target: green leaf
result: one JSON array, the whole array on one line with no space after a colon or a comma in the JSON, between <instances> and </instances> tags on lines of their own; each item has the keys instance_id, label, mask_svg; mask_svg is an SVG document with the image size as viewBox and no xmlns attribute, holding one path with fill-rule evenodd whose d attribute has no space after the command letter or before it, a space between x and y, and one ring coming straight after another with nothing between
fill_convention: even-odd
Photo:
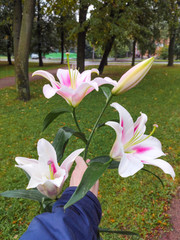
<instances>
[{"instance_id":1,"label":"green leaf","mask_svg":"<svg viewBox=\"0 0 180 240\"><path fill-rule=\"evenodd\" d=\"M56 151L58 163L60 161L63 156L65 148L71 136L73 135L79 138L85 142L86 143L87 141L84 134L76 131L70 128L66 127L63 127L59 129L56 135L52 145L53 145Z\"/></svg>"},{"instance_id":2,"label":"green leaf","mask_svg":"<svg viewBox=\"0 0 180 240\"><path fill-rule=\"evenodd\" d=\"M71 111L64 109L56 109L52 111L45 117L43 125L43 130L41 131L44 131L50 124L55 119L60 115L66 113L71 113Z\"/></svg>"},{"instance_id":3,"label":"green leaf","mask_svg":"<svg viewBox=\"0 0 180 240\"><path fill-rule=\"evenodd\" d=\"M89 190L96 182L101 176L108 167L110 165L110 161L105 163L98 162L94 162L89 165L85 172L79 185L74 193L70 199L66 204L64 207L65 210L67 208L78 201L84 197Z\"/></svg>"},{"instance_id":4,"label":"green leaf","mask_svg":"<svg viewBox=\"0 0 180 240\"><path fill-rule=\"evenodd\" d=\"M125 235L134 235L140 237L139 234L136 233L131 231L125 231L117 230L105 229L99 228L99 232L104 232L113 233Z\"/></svg>"},{"instance_id":5,"label":"green leaf","mask_svg":"<svg viewBox=\"0 0 180 240\"><path fill-rule=\"evenodd\" d=\"M91 160L90 163L90 164L94 162L107 163L110 159L110 157L108 156L99 156L101 157L97 157ZM112 160L108 168L111 169L113 169L118 168L119 164L119 162Z\"/></svg>"},{"instance_id":6,"label":"green leaf","mask_svg":"<svg viewBox=\"0 0 180 240\"><path fill-rule=\"evenodd\" d=\"M164 187L164 184L160 177L155 174L149 170L148 170L144 168L140 169L144 171L145 171L151 174L157 178L159 180L163 187Z\"/></svg>"},{"instance_id":7,"label":"green leaf","mask_svg":"<svg viewBox=\"0 0 180 240\"><path fill-rule=\"evenodd\" d=\"M111 89L107 87L103 87L105 86L101 87L101 89L107 100L110 98L111 94Z\"/></svg>"},{"instance_id":8,"label":"green leaf","mask_svg":"<svg viewBox=\"0 0 180 240\"><path fill-rule=\"evenodd\" d=\"M24 190L26 189L19 189L17 190L6 191L1 193L0 192L0 196L12 198L18 198L29 199L40 202L40 203L46 199L48 199L47 197L42 194L36 189Z\"/></svg>"}]
</instances>

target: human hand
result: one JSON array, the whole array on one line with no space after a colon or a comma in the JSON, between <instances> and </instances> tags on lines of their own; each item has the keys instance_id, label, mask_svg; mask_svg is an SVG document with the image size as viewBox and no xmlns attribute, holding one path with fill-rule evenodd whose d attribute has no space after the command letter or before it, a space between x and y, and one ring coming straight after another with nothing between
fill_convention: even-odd
<instances>
[{"instance_id":1,"label":"human hand","mask_svg":"<svg viewBox=\"0 0 180 240\"><path fill-rule=\"evenodd\" d=\"M75 161L76 161L76 166L71 176L70 182L70 186L78 186L81 181L83 175L87 168L87 164L85 162L82 157L78 156ZM98 195L99 183L99 179L90 190L97 198ZM87 160L88 163L91 160Z\"/></svg>"}]
</instances>

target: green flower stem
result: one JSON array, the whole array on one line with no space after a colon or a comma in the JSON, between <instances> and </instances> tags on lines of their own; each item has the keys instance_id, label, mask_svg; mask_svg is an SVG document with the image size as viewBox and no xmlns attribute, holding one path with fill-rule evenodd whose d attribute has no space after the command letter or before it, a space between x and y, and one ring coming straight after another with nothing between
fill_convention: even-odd
<instances>
[{"instance_id":1,"label":"green flower stem","mask_svg":"<svg viewBox=\"0 0 180 240\"><path fill-rule=\"evenodd\" d=\"M96 121L96 122L88 139L87 142L84 155L84 160L88 159L87 158L88 149L92 138L95 131L100 120L108 105L112 98L112 93L107 100L105 105Z\"/></svg>"},{"instance_id":2,"label":"green flower stem","mask_svg":"<svg viewBox=\"0 0 180 240\"><path fill-rule=\"evenodd\" d=\"M73 107L72 116L73 114L74 120L75 122L79 132L82 132L79 125L76 117L76 114L75 109L77 109Z\"/></svg>"}]
</instances>

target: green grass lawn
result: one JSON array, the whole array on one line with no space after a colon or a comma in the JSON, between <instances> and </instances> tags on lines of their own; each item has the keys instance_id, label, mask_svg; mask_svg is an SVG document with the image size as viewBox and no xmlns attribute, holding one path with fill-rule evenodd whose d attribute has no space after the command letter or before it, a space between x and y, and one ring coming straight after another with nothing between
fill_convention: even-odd
<instances>
[{"instance_id":1,"label":"green grass lawn","mask_svg":"<svg viewBox=\"0 0 180 240\"><path fill-rule=\"evenodd\" d=\"M14 65L8 65L7 61L3 61L5 62L0 62L0 79L2 78L14 76ZM44 66L43 67L39 67L37 62L33 62L35 63L29 63L29 73L32 73L37 70L42 69L44 70L53 69L59 68L60 64L58 63L44 63Z\"/></svg>"},{"instance_id":2,"label":"green grass lawn","mask_svg":"<svg viewBox=\"0 0 180 240\"><path fill-rule=\"evenodd\" d=\"M100 180L99 199L102 206L102 215L101 228L109 228L139 232L141 239L158 239L159 230L166 231L171 229L167 212L169 208L171 200L179 183L179 173L180 171L178 154L179 114L179 94L180 66L176 66L171 68L161 65L154 65L142 82L136 87L120 96L114 97L112 101L116 101L125 107L131 114L135 121L142 111L148 115L147 129L145 133L150 133L153 124L157 123L159 126L154 135L162 142L163 150L167 155L162 158L167 161L174 167L176 174L174 182L170 176L165 174L158 168L146 165L146 169L150 170L162 178L165 186L164 189L157 179L144 171L140 171L132 177L124 179L119 176L116 170L108 170ZM37 158L37 150L36 146L38 139L43 137L52 142L58 129L63 126L76 127L70 115L65 114L55 120L43 133L41 132L43 120L47 113L58 107L71 109L62 98L58 95L48 100L42 95L42 87L48 81L42 80L30 82L32 99L28 102L22 102L16 99L16 92L15 87L11 87L0 90L1 104L1 132L0 139L2 152L0 160L0 192L9 190L26 188L28 181L24 173L19 169L14 167L16 156L22 156L30 158ZM28 200L9 199L1 197L0 206L0 238L5 240L18 239L27 228L32 218L40 212L39 204ZM97 92L94 92L88 95L77 108L77 116L81 127L85 132L88 135L98 114L105 102L105 98L101 91ZM97 156L108 154L115 139L115 133L110 127L103 127L98 130L90 146L88 158L93 158ZM103 75L118 80L123 73L130 67L127 66L107 66ZM74 150L84 146L82 142L73 136L65 151L65 157ZM101 123L108 120L118 118L118 114L110 107L108 107L103 117ZM120 235L110 234L102 234L103 240L132 239L137 239L137 237L127 237ZM64 187L68 186L68 180Z\"/></svg>"}]
</instances>

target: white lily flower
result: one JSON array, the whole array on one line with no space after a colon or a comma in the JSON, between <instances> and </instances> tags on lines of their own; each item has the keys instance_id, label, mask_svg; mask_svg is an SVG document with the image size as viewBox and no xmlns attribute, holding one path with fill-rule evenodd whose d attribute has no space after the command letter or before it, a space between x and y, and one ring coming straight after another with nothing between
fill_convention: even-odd
<instances>
[{"instance_id":1,"label":"white lily flower","mask_svg":"<svg viewBox=\"0 0 180 240\"><path fill-rule=\"evenodd\" d=\"M68 176L69 171L73 163L76 158L85 149L79 149L73 152L64 160L59 167L57 160L56 152L53 146L46 140L42 138L38 142L37 147L37 151L39 156L38 160L21 157L15 157L15 161L19 164L14 166L21 168L28 173L31 178L27 187L27 189L33 188L37 188L41 193L54 200L59 194L62 188L64 183Z\"/></svg>"},{"instance_id":2,"label":"white lily flower","mask_svg":"<svg viewBox=\"0 0 180 240\"><path fill-rule=\"evenodd\" d=\"M158 125L154 125L154 128L150 135L145 135L146 126L147 118L146 114L141 113L141 115L134 124L133 120L131 116L127 110L117 103L114 103L110 105L115 108L119 113L120 122L119 123L111 121L106 122L106 124L114 129L116 133L116 139L110 153L110 157L115 160L120 162L118 170L120 176L125 177L132 176L142 168L143 168L144 164L148 164L156 166L162 169L166 173L171 175L174 180L175 173L171 165L167 162L163 160L157 158L164 155L160 141L156 138L151 136Z\"/></svg>"}]
</instances>

